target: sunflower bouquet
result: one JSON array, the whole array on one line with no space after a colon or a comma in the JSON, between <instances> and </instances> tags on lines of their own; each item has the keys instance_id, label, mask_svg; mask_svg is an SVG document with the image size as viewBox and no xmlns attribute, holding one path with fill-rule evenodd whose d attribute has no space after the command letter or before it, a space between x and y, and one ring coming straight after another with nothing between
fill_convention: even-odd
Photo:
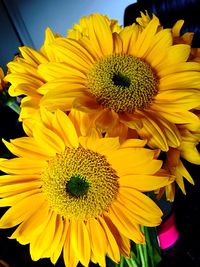
<instances>
[{"instance_id":1,"label":"sunflower bouquet","mask_svg":"<svg viewBox=\"0 0 200 267\"><path fill-rule=\"evenodd\" d=\"M10 207L0 219L0 229L16 227L10 237L24 245L29 244L32 259L49 258L55 265L62 253L63 263L66 267L87 266L94 264L104 267L120 266L147 267L156 266L160 259L156 228L162 223L163 213L155 201L163 197L173 203L177 187L185 194L184 180L194 183L190 174L183 163L183 159L194 164L200 165L200 156L197 148L200 138L199 106L200 102L200 64L199 49L191 48L193 33L179 34L184 21L180 20L171 28L164 28L156 16L142 13L131 26L121 27L117 21L100 14L93 14L87 17L82 17L64 37L54 33L48 27L43 45L39 51L26 46L19 48L21 54L8 64L8 72L5 77L1 74L1 91L8 91L6 103L11 106L18 106L17 111L24 130L24 136L2 141L12 156L0 158L0 207ZM17 97L19 105L14 101Z\"/></svg>"}]
</instances>

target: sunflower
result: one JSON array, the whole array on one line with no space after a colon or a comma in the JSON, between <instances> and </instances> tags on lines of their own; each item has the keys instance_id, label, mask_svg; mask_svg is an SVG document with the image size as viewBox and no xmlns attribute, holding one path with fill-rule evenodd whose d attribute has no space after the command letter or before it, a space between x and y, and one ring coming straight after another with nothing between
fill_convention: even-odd
<instances>
[{"instance_id":1,"label":"sunflower","mask_svg":"<svg viewBox=\"0 0 200 267\"><path fill-rule=\"evenodd\" d=\"M184 194L186 193L184 182L184 178L190 183L194 185L194 181L184 164L183 160L193 164L200 165L200 155L198 147L197 147L200 141L200 128L196 127L196 124L185 124L183 125L179 125L178 129L181 136L181 142L178 148L170 148L166 153L166 160L164 163L164 168L170 173L174 176L174 182L159 190L160 197L165 191L166 197L169 201L173 202L175 197L176 183ZM197 116L199 116L198 110L194 111Z\"/></svg>"},{"instance_id":2,"label":"sunflower","mask_svg":"<svg viewBox=\"0 0 200 267\"><path fill-rule=\"evenodd\" d=\"M39 51L27 46L19 47L20 54L13 59L14 60L8 63L8 74L4 79L5 81L9 80L13 87L9 89L10 95L14 97L23 96L21 100L21 110L19 119L26 117L39 117L39 102L41 98L41 94L37 91L39 87L44 84L44 80L39 74L37 70L38 66L43 63L52 62L56 60L53 52L49 48L56 38L61 36L58 34L54 34L48 27L46 30L46 37L44 43ZM9 77L8 80L6 77Z\"/></svg>"},{"instance_id":3,"label":"sunflower","mask_svg":"<svg viewBox=\"0 0 200 267\"><path fill-rule=\"evenodd\" d=\"M176 148L171 148L171 146L166 154L166 160L164 164L164 168L170 173L174 176L174 181L170 184L169 184L164 187L154 192L157 194L158 200L164 193L165 195L167 200L171 202L174 202L176 190L176 186L178 185L178 186L185 195L186 193L184 181L185 179L194 186L194 182L190 174L184 165L181 159L181 153L180 149ZM191 150L194 155L194 151Z\"/></svg>"},{"instance_id":4,"label":"sunflower","mask_svg":"<svg viewBox=\"0 0 200 267\"><path fill-rule=\"evenodd\" d=\"M108 22L108 18L99 14L92 14L80 24L79 30L75 29L76 34L66 37L55 38L46 48L46 54L51 54L50 58L40 52L33 51L28 48L22 48L24 59L16 65L14 62L7 64L11 72L5 79L11 83L10 94L15 95L25 94L24 102L23 100L21 118L30 116L30 110L37 110L39 105L54 111L58 108L64 111L68 111L73 107L91 115L96 126L102 131L111 131L121 123L129 128L136 129L141 137L148 139L148 144L153 148L159 148L163 151L168 151L169 147L178 147L180 143L180 136L175 129L177 124L190 123L199 123L199 119L192 111L200 103L200 63L188 61L192 47L186 43L174 44L174 34L171 29L163 29L160 24L159 19L155 16L150 20L145 27L135 23L122 29L110 25L114 24ZM28 99L34 95L34 100L30 103Z\"/></svg>"},{"instance_id":5,"label":"sunflower","mask_svg":"<svg viewBox=\"0 0 200 267\"><path fill-rule=\"evenodd\" d=\"M161 169L162 161L156 159L158 152L144 147L146 142L142 140L132 139L120 143L118 137L107 137L102 138L96 130L92 131L90 136L79 136L72 120L63 112L58 110L54 113L41 109L41 121L33 122L27 119L24 123L29 131L29 136L15 139L8 142L4 140L5 145L16 157L12 159L0 159L0 170L4 172L0 180L0 207L11 206L0 219L0 229L18 226L10 238L16 239L22 244L30 244L30 253L34 261L44 257L49 257L53 263L57 261L62 251L66 266L74 267L80 262L87 267L90 260L104 267L106 254L115 262L120 262L120 254L128 257L130 252L130 239L139 244L146 241L140 229L140 225L155 226L160 224L162 213L155 203L143 192L154 190L171 183L171 176Z\"/></svg>"}]
</instances>

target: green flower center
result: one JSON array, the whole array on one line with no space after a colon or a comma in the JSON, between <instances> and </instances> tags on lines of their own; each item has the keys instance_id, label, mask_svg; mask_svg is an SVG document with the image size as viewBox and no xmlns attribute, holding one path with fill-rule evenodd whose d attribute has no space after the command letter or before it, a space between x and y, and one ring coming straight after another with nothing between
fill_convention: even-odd
<instances>
[{"instance_id":1,"label":"green flower center","mask_svg":"<svg viewBox=\"0 0 200 267\"><path fill-rule=\"evenodd\" d=\"M130 86L131 82L130 78L126 76L121 73L114 73L113 78L112 76L112 80L115 86L128 87Z\"/></svg>"},{"instance_id":2,"label":"green flower center","mask_svg":"<svg viewBox=\"0 0 200 267\"><path fill-rule=\"evenodd\" d=\"M101 59L94 64L89 71L87 78L87 85L91 92L94 96L99 104L106 108L111 109L118 113L124 112L133 113L137 109L143 109L148 107L151 103L154 97L158 91L158 81L154 72L150 66L145 62L143 60L130 55L124 55L116 54Z\"/></svg>"},{"instance_id":3,"label":"green flower center","mask_svg":"<svg viewBox=\"0 0 200 267\"><path fill-rule=\"evenodd\" d=\"M66 186L66 190L71 196L75 197L79 197L87 194L89 188L89 184L85 178L78 175L75 175L70 178L71 179L67 182Z\"/></svg>"},{"instance_id":4,"label":"green flower center","mask_svg":"<svg viewBox=\"0 0 200 267\"><path fill-rule=\"evenodd\" d=\"M104 212L108 210L111 204L116 198L119 189L118 178L116 172L107 161L105 156L91 150L80 147L78 148L70 148L66 147L65 151L53 157L48 163L46 168L42 174L42 180L43 182L42 189L52 209L66 218L72 219L85 219L94 218L100 215Z\"/></svg>"}]
</instances>

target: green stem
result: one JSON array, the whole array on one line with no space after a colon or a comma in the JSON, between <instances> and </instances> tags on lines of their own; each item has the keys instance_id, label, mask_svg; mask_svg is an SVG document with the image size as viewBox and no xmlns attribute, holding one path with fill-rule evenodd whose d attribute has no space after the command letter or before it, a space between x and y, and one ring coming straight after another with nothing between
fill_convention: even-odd
<instances>
[{"instance_id":1,"label":"green stem","mask_svg":"<svg viewBox=\"0 0 200 267\"><path fill-rule=\"evenodd\" d=\"M120 260L120 267L123 267L124 265L124 257L122 256Z\"/></svg>"},{"instance_id":2,"label":"green stem","mask_svg":"<svg viewBox=\"0 0 200 267\"><path fill-rule=\"evenodd\" d=\"M20 108L17 102L16 103L16 98L10 96L8 92L8 88L4 88L6 89L1 92L0 93L0 105L8 106L10 108L14 111L19 115L20 113Z\"/></svg>"},{"instance_id":3,"label":"green stem","mask_svg":"<svg viewBox=\"0 0 200 267\"><path fill-rule=\"evenodd\" d=\"M4 104L7 105L9 107L18 114L20 114L20 107L19 106L14 99L10 99Z\"/></svg>"},{"instance_id":4,"label":"green stem","mask_svg":"<svg viewBox=\"0 0 200 267\"><path fill-rule=\"evenodd\" d=\"M155 266L154 261L153 249L152 248L153 244L151 242L149 232L147 227L144 227L144 231L146 240L146 244L148 248L149 254L151 265L153 267ZM154 237L157 238L157 236Z\"/></svg>"},{"instance_id":5,"label":"green stem","mask_svg":"<svg viewBox=\"0 0 200 267\"><path fill-rule=\"evenodd\" d=\"M147 244L147 239L145 231L145 227L143 225L142 227L142 232L144 233L145 237L145 239L146 243L141 245L143 250L144 255L144 259L147 266L148 266L148 259Z\"/></svg>"},{"instance_id":6,"label":"green stem","mask_svg":"<svg viewBox=\"0 0 200 267\"><path fill-rule=\"evenodd\" d=\"M145 258L143 253L143 249L142 246L144 246L140 244L136 245L138 246L140 258L141 260L141 265L142 263L141 267L148 267L148 265L146 265Z\"/></svg>"},{"instance_id":7,"label":"green stem","mask_svg":"<svg viewBox=\"0 0 200 267\"><path fill-rule=\"evenodd\" d=\"M139 246L137 243L136 246L137 260L140 267L141 264L141 260L140 255Z\"/></svg>"},{"instance_id":8,"label":"green stem","mask_svg":"<svg viewBox=\"0 0 200 267\"><path fill-rule=\"evenodd\" d=\"M129 267L138 267L137 262L136 264L135 260L131 259L126 259L125 257L126 262Z\"/></svg>"}]
</instances>

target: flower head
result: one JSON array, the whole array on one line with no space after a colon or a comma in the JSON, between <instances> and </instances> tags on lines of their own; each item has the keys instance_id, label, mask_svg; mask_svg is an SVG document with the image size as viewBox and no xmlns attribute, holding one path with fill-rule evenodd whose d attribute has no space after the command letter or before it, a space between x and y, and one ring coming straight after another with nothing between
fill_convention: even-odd
<instances>
[{"instance_id":1,"label":"flower head","mask_svg":"<svg viewBox=\"0 0 200 267\"><path fill-rule=\"evenodd\" d=\"M199 89L200 63L188 61L191 51L190 43L175 43L175 36L181 26L177 26L172 30L161 27L159 20L155 15L152 19L143 15L141 25L135 24L121 29L116 22L98 14L92 14L91 16L82 18L80 24L76 24L73 30L69 32L68 37L55 37L48 29L45 42L45 50L38 51L25 47L21 49L23 58L20 62L8 64L11 73L5 78L12 83L9 91L11 95L25 95L22 104L21 120L38 110L38 106L43 106L54 112L58 108L64 111L69 111L73 107L90 115L95 125L103 132L113 131L121 123L126 127L136 130L141 137L148 140L148 144L153 148L159 148L163 151L168 151L169 147L178 147L180 143L180 135L177 129L177 125L187 123L199 123L199 118L191 111L199 105L200 97Z\"/></svg>"},{"instance_id":2,"label":"flower head","mask_svg":"<svg viewBox=\"0 0 200 267\"><path fill-rule=\"evenodd\" d=\"M186 194L185 185L185 179L190 183L194 185L194 182L190 174L187 169L184 165L181 158L181 153L179 149L177 148L170 148L168 152L166 154L166 160L164 166L165 169L174 177L174 181L170 184L169 184L162 188L157 191L158 197L159 199L164 193L165 195L167 200L171 202L174 202L176 190L176 188L177 184L178 186L184 194Z\"/></svg>"},{"instance_id":3,"label":"flower head","mask_svg":"<svg viewBox=\"0 0 200 267\"><path fill-rule=\"evenodd\" d=\"M79 261L85 266L91 261L96 262L105 267L105 255L107 254L117 263L120 259L120 253L128 257L130 250L130 239L139 244L144 242L144 237L140 230L140 225L155 226L160 224L162 213L152 200L143 193L160 188L171 182L168 174L160 170L162 162L156 159L157 152L144 147L146 142L138 139L130 139L122 143L119 142L119 138L102 138L94 129L89 137L78 136L71 119L61 111L57 110L55 114L42 110L41 115L42 120L34 124L28 119L24 123L29 131L29 136L3 142L16 157L12 159L0 159L0 169L7 174L1 176L0 185L0 206L11 206L0 220L0 228L6 228L18 226L10 238L15 238L22 244L30 244L30 253L34 260L44 257L50 257L52 262L55 263L63 250L63 255L66 266L76 266Z\"/></svg>"},{"instance_id":4,"label":"flower head","mask_svg":"<svg viewBox=\"0 0 200 267\"><path fill-rule=\"evenodd\" d=\"M186 161L193 164L200 165L200 155L199 151L197 147L199 143L200 139L200 128L195 124L185 124L183 125L179 125L178 129L181 136L181 142L179 148L174 148L170 147L170 148L166 154L166 160L164 163L164 168L170 173L174 176L174 183L172 183L159 190L159 194L161 195L165 192L167 200L173 202L175 197L176 183L184 194L186 193L184 182L184 178L190 183L194 185L194 181L187 169L182 159L186 162ZM199 111L194 111L197 116L199 116Z\"/></svg>"}]
</instances>

